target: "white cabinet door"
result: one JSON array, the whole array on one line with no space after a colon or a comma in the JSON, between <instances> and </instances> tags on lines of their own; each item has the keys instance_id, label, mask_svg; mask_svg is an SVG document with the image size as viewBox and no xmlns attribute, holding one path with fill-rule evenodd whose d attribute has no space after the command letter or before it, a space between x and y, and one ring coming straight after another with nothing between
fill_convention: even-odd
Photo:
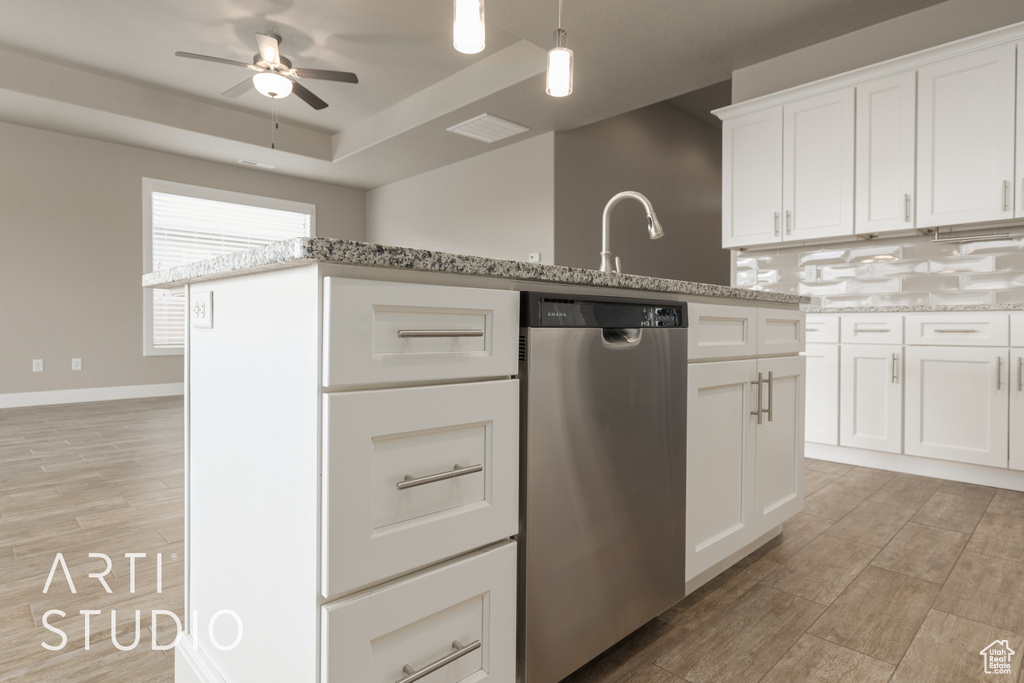
<instances>
[{"instance_id":1,"label":"white cabinet door","mask_svg":"<svg viewBox=\"0 0 1024 683\"><path fill-rule=\"evenodd\" d=\"M764 378L762 405L767 412L762 415L762 423L757 428L754 471L755 490L754 531L755 537L762 535L788 519L803 508L804 413L805 401L805 358L800 356L758 360L757 373Z\"/></svg>"},{"instance_id":2,"label":"white cabinet door","mask_svg":"<svg viewBox=\"0 0 1024 683\"><path fill-rule=\"evenodd\" d=\"M805 353L807 378L806 390L805 441L834 445L839 444L839 364L840 352L838 344L807 344Z\"/></svg>"},{"instance_id":3,"label":"white cabinet door","mask_svg":"<svg viewBox=\"0 0 1024 683\"><path fill-rule=\"evenodd\" d=\"M1011 469L1024 470L1024 350L1012 349L1010 353L1010 408L1009 465Z\"/></svg>"},{"instance_id":4,"label":"white cabinet door","mask_svg":"<svg viewBox=\"0 0 1024 683\"><path fill-rule=\"evenodd\" d=\"M903 358L903 347L896 345L844 344L842 350L840 381L840 445L896 453L902 451L903 403L902 364Z\"/></svg>"},{"instance_id":5,"label":"white cabinet door","mask_svg":"<svg viewBox=\"0 0 1024 683\"><path fill-rule=\"evenodd\" d=\"M688 370L687 440L686 557L685 577L688 581L754 540L754 509L753 488L755 419L751 414L755 406L756 360L690 364Z\"/></svg>"},{"instance_id":6,"label":"white cabinet door","mask_svg":"<svg viewBox=\"0 0 1024 683\"><path fill-rule=\"evenodd\" d=\"M773 108L726 120L723 124L723 249L781 241L782 182L782 107Z\"/></svg>"},{"instance_id":7,"label":"white cabinet door","mask_svg":"<svg viewBox=\"0 0 1024 683\"><path fill-rule=\"evenodd\" d=\"M1017 100L1016 107L1017 111L1016 132L1016 176L1014 185L1015 201L1015 216L1019 218L1024 217L1024 43L1018 43L1017 48L1017 87L1016 92Z\"/></svg>"},{"instance_id":8,"label":"white cabinet door","mask_svg":"<svg viewBox=\"0 0 1024 683\"><path fill-rule=\"evenodd\" d=\"M906 347L906 392L905 409L906 429L905 454L1007 468L1008 442L1009 361L1007 349L968 347Z\"/></svg>"},{"instance_id":9,"label":"white cabinet door","mask_svg":"<svg viewBox=\"0 0 1024 683\"><path fill-rule=\"evenodd\" d=\"M932 227L1013 218L1014 157L1016 62L1016 45L998 46L947 59L922 67L918 73L918 177L917 227Z\"/></svg>"},{"instance_id":10,"label":"white cabinet door","mask_svg":"<svg viewBox=\"0 0 1024 683\"><path fill-rule=\"evenodd\" d=\"M849 89L806 98L784 106L783 198L784 218L784 241L848 235L854 234L854 89Z\"/></svg>"},{"instance_id":11,"label":"white cabinet door","mask_svg":"<svg viewBox=\"0 0 1024 683\"><path fill-rule=\"evenodd\" d=\"M859 234L880 233L914 228L913 202L915 175L916 87L916 73L910 72L875 79L858 85L856 91L856 195L855 232Z\"/></svg>"}]
</instances>

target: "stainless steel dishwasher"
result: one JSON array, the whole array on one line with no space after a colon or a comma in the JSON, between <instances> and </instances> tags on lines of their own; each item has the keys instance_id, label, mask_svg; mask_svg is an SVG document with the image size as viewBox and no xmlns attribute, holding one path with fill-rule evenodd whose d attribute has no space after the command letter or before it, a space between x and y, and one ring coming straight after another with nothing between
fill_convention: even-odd
<instances>
[{"instance_id":1,"label":"stainless steel dishwasher","mask_svg":"<svg viewBox=\"0 0 1024 683\"><path fill-rule=\"evenodd\" d=\"M555 683L684 597L687 333L686 303L630 299L578 298L524 291L522 302L520 369L522 398L520 533L518 537L518 679L520 683Z\"/></svg>"}]
</instances>

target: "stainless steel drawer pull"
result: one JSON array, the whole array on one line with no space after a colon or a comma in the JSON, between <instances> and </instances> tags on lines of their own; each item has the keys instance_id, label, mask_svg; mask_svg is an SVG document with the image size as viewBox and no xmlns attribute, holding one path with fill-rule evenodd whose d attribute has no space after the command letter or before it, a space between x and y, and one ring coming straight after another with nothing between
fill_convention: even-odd
<instances>
[{"instance_id":1,"label":"stainless steel drawer pull","mask_svg":"<svg viewBox=\"0 0 1024 683\"><path fill-rule=\"evenodd\" d=\"M757 424L760 425L763 423L763 414L765 411L761 408L762 404L762 397L763 373L758 372L758 377L756 381L751 381L752 385L756 386L757 390L756 406L758 407L753 411L750 414L757 417Z\"/></svg>"},{"instance_id":2,"label":"stainless steel drawer pull","mask_svg":"<svg viewBox=\"0 0 1024 683\"><path fill-rule=\"evenodd\" d=\"M773 371L768 371L768 408L767 413L769 422L773 422L773 390L774 384Z\"/></svg>"},{"instance_id":3,"label":"stainless steel drawer pull","mask_svg":"<svg viewBox=\"0 0 1024 683\"><path fill-rule=\"evenodd\" d=\"M1011 209L1011 187L1012 185L1010 181L1003 181L1003 211L1008 213Z\"/></svg>"},{"instance_id":4,"label":"stainless steel drawer pull","mask_svg":"<svg viewBox=\"0 0 1024 683\"><path fill-rule=\"evenodd\" d=\"M1018 392L1024 391L1024 357L1018 357Z\"/></svg>"},{"instance_id":5,"label":"stainless steel drawer pull","mask_svg":"<svg viewBox=\"0 0 1024 683\"><path fill-rule=\"evenodd\" d=\"M789 209L786 212L786 234L792 234L792 213Z\"/></svg>"},{"instance_id":6,"label":"stainless steel drawer pull","mask_svg":"<svg viewBox=\"0 0 1024 683\"><path fill-rule=\"evenodd\" d=\"M904 194L904 206L905 222L910 222L911 220L910 202L911 198L910 194Z\"/></svg>"},{"instance_id":7,"label":"stainless steel drawer pull","mask_svg":"<svg viewBox=\"0 0 1024 683\"><path fill-rule=\"evenodd\" d=\"M854 332L855 334L866 333L884 333L892 331L888 328L866 328L862 329L855 329Z\"/></svg>"},{"instance_id":8,"label":"stainless steel drawer pull","mask_svg":"<svg viewBox=\"0 0 1024 683\"><path fill-rule=\"evenodd\" d=\"M462 645L459 641L453 641L451 646L455 651L448 655L418 670L407 664L402 668L406 676L397 680L396 683L414 683L481 647L481 641L478 639L466 645Z\"/></svg>"},{"instance_id":9,"label":"stainless steel drawer pull","mask_svg":"<svg viewBox=\"0 0 1024 683\"><path fill-rule=\"evenodd\" d=\"M774 234L777 235L779 234L779 212L774 212L773 216L774 224L773 222L774 228Z\"/></svg>"},{"instance_id":10,"label":"stainless steel drawer pull","mask_svg":"<svg viewBox=\"0 0 1024 683\"><path fill-rule=\"evenodd\" d=\"M435 338L458 337L484 337L484 330L399 330L396 335L400 338Z\"/></svg>"},{"instance_id":11,"label":"stainless steel drawer pull","mask_svg":"<svg viewBox=\"0 0 1024 683\"><path fill-rule=\"evenodd\" d=\"M1001 380L1002 372L1002 356L997 356L997 392L1002 390Z\"/></svg>"},{"instance_id":12,"label":"stainless steel drawer pull","mask_svg":"<svg viewBox=\"0 0 1024 683\"><path fill-rule=\"evenodd\" d=\"M816 332L820 330L820 328L814 327L805 327L805 331L808 332Z\"/></svg>"},{"instance_id":13,"label":"stainless steel drawer pull","mask_svg":"<svg viewBox=\"0 0 1024 683\"><path fill-rule=\"evenodd\" d=\"M976 329L935 329L934 331L937 333L976 333L979 331Z\"/></svg>"},{"instance_id":14,"label":"stainless steel drawer pull","mask_svg":"<svg viewBox=\"0 0 1024 683\"><path fill-rule=\"evenodd\" d=\"M898 383L898 354L893 352L892 357L892 383Z\"/></svg>"},{"instance_id":15,"label":"stainless steel drawer pull","mask_svg":"<svg viewBox=\"0 0 1024 683\"><path fill-rule=\"evenodd\" d=\"M456 464L452 470L417 478L407 474L402 481L396 483L396 489L402 490L450 479L483 471L483 464L477 464L472 466L462 467Z\"/></svg>"}]
</instances>

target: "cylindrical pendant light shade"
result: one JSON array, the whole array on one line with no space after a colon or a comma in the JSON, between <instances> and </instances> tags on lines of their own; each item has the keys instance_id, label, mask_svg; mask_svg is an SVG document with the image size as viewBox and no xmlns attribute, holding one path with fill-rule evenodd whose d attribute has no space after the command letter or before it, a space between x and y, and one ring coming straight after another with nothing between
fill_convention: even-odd
<instances>
[{"instance_id":1,"label":"cylindrical pendant light shade","mask_svg":"<svg viewBox=\"0 0 1024 683\"><path fill-rule=\"evenodd\" d=\"M287 78L275 73L265 72L254 75L252 79L254 87L263 95L276 99L283 98L289 95L292 90L292 82Z\"/></svg>"},{"instance_id":2,"label":"cylindrical pendant light shade","mask_svg":"<svg viewBox=\"0 0 1024 683\"><path fill-rule=\"evenodd\" d=\"M573 87L573 52L565 47L555 47L548 52L548 60L546 90L547 94L556 97L565 97L572 93Z\"/></svg>"},{"instance_id":3,"label":"cylindrical pendant light shade","mask_svg":"<svg viewBox=\"0 0 1024 683\"><path fill-rule=\"evenodd\" d=\"M481 52L485 47L484 0L454 0L454 48L462 53L473 54Z\"/></svg>"}]
</instances>

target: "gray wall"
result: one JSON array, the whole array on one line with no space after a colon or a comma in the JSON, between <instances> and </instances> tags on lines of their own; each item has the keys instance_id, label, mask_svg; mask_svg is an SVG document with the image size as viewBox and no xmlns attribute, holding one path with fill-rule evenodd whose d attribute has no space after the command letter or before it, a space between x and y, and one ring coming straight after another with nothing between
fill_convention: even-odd
<instances>
[{"instance_id":1,"label":"gray wall","mask_svg":"<svg viewBox=\"0 0 1024 683\"><path fill-rule=\"evenodd\" d=\"M0 332L0 394L67 389L170 383L184 380L181 356L142 357L142 177L150 177L317 204L317 235L364 239L365 192L73 136L0 123ZM31 372L32 359L44 358L45 372ZM83 358L83 371L71 372L70 358Z\"/></svg>"},{"instance_id":2,"label":"gray wall","mask_svg":"<svg viewBox=\"0 0 1024 683\"><path fill-rule=\"evenodd\" d=\"M669 103L660 103L555 136L555 242L556 264L597 269L600 259L602 212L609 198L622 190L635 190L649 197L666 233L659 241L648 240L644 212L640 204L631 200L618 204L611 214L611 251L622 258L623 272L709 283L729 284L730 272L729 253L721 248L721 132Z\"/></svg>"},{"instance_id":3,"label":"gray wall","mask_svg":"<svg viewBox=\"0 0 1024 683\"><path fill-rule=\"evenodd\" d=\"M553 218L554 192L554 133L546 133L428 172L374 189L367 193L367 238L373 242L512 260L526 261L530 252L540 252L542 263L554 263Z\"/></svg>"},{"instance_id":4,"label":"gray wall","mask_svg":"<svg viewBox=\"0 0 1024 683\"><path fill-rule=\"evenodd\" d=\"M1020 0L950 0L942 3L813 45L733 72L733 102L737 103L767 94L977 34L1024 20L1024 3Z\"/></svg>"}]
</instances>

